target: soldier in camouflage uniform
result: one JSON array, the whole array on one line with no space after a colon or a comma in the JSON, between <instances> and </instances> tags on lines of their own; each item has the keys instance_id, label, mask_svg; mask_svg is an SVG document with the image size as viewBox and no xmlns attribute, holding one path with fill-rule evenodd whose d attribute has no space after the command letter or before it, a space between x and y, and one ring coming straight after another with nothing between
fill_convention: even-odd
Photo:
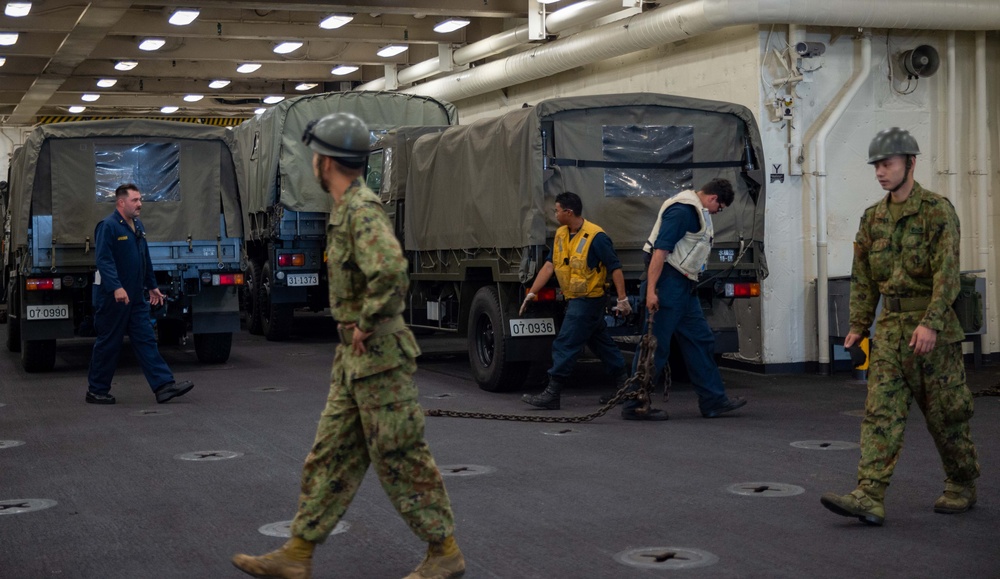
<instances>
[{"instance_id":1,"label":"soldier in camouflage uniform","mask_svg":"<svg viewBox=\"0 0 1000 579\"><path fill-rule=\"evenodd\" d=\"M374 466L383 488L414 533L429 544L426 558L407 579L460 577L466 565L453 536L453 515L443 481L424 439L424 418L413 379L419 348L402 318L408 284L406 260L377 197L363 184L362 176L369 145L369 132L362 120L348 113L333 113L309 125L302 139L314 152L314 170L324 190L332 194L335 203L326 231L331 315L337 320L341 340L334 357L330 394L320 420L315 441L303 469L299 508L291 527L292 538L280 549L260 557L237 555L232 560L238 568L256 577L309 578L313 548L330 534L350 504L370 464Z\"/></svg>"},{"instance_id":2,"label":"soldier in camouflage uniform","mask_svg":"<svg viewBox=\"0 0 1000 579\"><path fill-rule=\"evenodd\" d=\"M871 358L865 414L861 432L861 457L858 469L858 487L848 495L823 494L822 505L841 516L856 517L867 524L880 525L884 522L884 495L900 452L910 404L915 399L940 454L947 478L944 493L934 504L935 513L957 514L967 511L976 503L975 479L979 477L979 467L968 424L973 412L972 396L966 384L961 348L963 330L952 305L960 290L959 263L959 222L951 201L925 189L913 180L915 160L920 151L914 138L905 130L894 128L881 131L870 144L868 163L874 165L879 183L889 194L864 212L856 238L850 298L850 330L843 345L848 349L868 334L880 296L883 301Z\"/></svg>"}]
</instances>

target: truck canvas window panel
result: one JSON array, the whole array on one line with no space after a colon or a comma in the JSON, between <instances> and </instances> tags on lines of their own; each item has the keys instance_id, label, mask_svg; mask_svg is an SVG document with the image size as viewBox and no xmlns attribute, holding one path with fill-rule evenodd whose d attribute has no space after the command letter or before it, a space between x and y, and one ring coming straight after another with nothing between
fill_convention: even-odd
<instances>
[{"instance_id":1,"label":"truck canvas window panel","mask_svg":"<svg viewBox=\"0 0 1000 579\"><path fill-rule=\"evenodd\" d=\"M669 197L681 191L693 188L693 172L691 168L674 168L662 169L651 166L639 167L634 165L691 164L694 160L694 126L648 126L630 125L622 126L604 125L602 129L602 146L604 161L612 163L623 163L630 166L604 168L605 197Z\"/></svg>"},{"instance_id":2,"label":"truck canvas window panel","mask_svg":"<svg viewBox=\"0 0 1000 579\"><path fill-rule=\"evenodd\" d=\"M124 183L135 183L142 193L144 202L180 202L180 148L177 143L149 142L144 143L102 142L94 145L97 200L101 202L115 202L115 188Z\"/></svg>"}]
</instances>

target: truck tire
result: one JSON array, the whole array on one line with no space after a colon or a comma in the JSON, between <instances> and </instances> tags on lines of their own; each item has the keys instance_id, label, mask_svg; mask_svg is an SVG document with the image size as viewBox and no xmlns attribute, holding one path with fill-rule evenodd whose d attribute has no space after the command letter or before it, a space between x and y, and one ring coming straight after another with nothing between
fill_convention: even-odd
<instances>
[{"instance_id":1,"label":"truck tire","mask_svg":"<svg viewBox=\"0 0 1000 579\"><path fill-rule=\"evenodd\" d=\"M244 300L247 319L247 327L250 334L255 335L263 335L260 297L258 293L262 271L260 263L255 260L251 260L245 273Z\"/></svg>"},{"instance_id":2,"label":"truck tire","mask_svg":"<svg viewBox=\"0 0 1000 579\"><path fill-rule=\"evenodd\" d=\"M207 364L218 364L225 363L229 358L231 352L232 342L232 333L200 333L194 335L194 341L195 351L199 362Z\"/></svg>"},{"instance_id":3,"label":"truck tire","mask_svg":"<svg viewBox=\"0 0 1000 579\"><path fill-rule=\"evenodd\" d=\"M260 307L261 327L262 333L268 341L283 341L290 332L293 312L290 304L273 304L270 298L271 292L272 270L270 262L266 261L263 266L261 275L258 279L258 299Z\"/></svg>"},{"instance_id":4,"label":"truck tire","mask_svg":"<svg viewBox=\"0 0 1000 579\"><path fill-rule=\"evenodd\" d=\"M21 351L20 325L21 319L19 308L19 300L16 289L11 283L8 293L8 311L7 334L7 347L8 351L17 353ZM14 311L14 316L9 315Z\"/></svg>"},{"instance_id":5,"label":"truck tire","mask_svg":"<svg viewBox=\"0 0 1000 579\"><path fill-rule=\"evenodd\" d=\"M498 392L520 388L528 373L530 361L519 361L515 362L507 360L504 339L505 335L497 289L491 286L486 286L479 289L473 298L470 308L468 332L468 349L472 374L481 389L491 392Z\"/></svg>"},{"instance_id":6,"label":"truck tire","mask_svg":"<svg viewBox=\"0 0 1000 579\"><path fill-rule=\"evenodd\" d=\"M56 340L51 339L47 340L26 340L21 342L21 356L22 366L25 371L30 373L45 372L51 371L54 367L56 354Z\"/></svg>"}]
</instances>

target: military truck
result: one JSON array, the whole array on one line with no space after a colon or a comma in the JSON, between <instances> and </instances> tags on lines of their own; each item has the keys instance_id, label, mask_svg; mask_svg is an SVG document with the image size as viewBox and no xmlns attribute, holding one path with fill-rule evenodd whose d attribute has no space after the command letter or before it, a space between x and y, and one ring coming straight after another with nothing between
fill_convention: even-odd
<instances>
[{"instance_id":1,"label":"military truck","mask_svg":"<svg viewBox=\"0 0 1000 579\"><path fill-rule=\"evenodd\" d=\"M31 372L51 370L55 364L57 339L93 335L94 232L97 223L115 210L115 188L122 183L135 182L143 193L143 221L157 282L168 298L166 306L153 309L160 343L178 342L192 331L197 358L203 363L224 363L230 356L233 332L240 330L239 289L244 281L241 273L243 224L240 197L243 175L234 134L228 129L180 122L141 120L105 120L46 125L35 128L13 155L9 171L9 201L6 213L10 229L5 238L3 278L7 304L7 349L20 353L24 370Z\"/></svg>"},{"instance_id":2,"label":"military truck","mask_svg":"<svg viewBox=\"0 0 1000 579\"><path fill-rule=\"evenodd\" d=\"M551 212L556 194L575 191L584 201L584 217L598 223L611 237L618 252L635 314L624 321L608 316L612 332L622 344L637 343L645 312L637 294L644 267L642 249L664 200L682 190L695 188L718 176L731 180L737 193L733 204L713 218L716 242L699 291L719 352L741 352L746 358L760 357L753 349L760 343L759 283L768 275L763 250L765 187L761 138L752 112L740 105L659 94L622 94L549 99L499 117L457 127L392 130L376 144L369 161L369 183L387 205L411 265L411 286L406 319L411 326L465 335L473 374L481 388L490 391L520 387L532 361L547 361L565 308L554 280L522 318L517 312L527 289L542 264L558 225Z\"/></svg>"},{"instance_id":3,"label":"military truck","mask_svg":"<svg viewBox=\"0 0 1000 579\"><path fill-rule=\"evenodd\" d=\"M425 97L398 93L356 91L326 93L287 99L237 127L236 131L245 159L249 192L244 204L247 254L249 259L243 300L250 333L262 334L269 340L283 340L290 333L294 309L303 308L319 311L328 306L327 276L324 261L326 226L332 203L331 197L317 184L312 167L313 152L300 141L308 123L330 113L349 112L363 119L374 135L402 125L452 125L457 123L457 110L452 104Z\"/></svg>"}]
</instances>

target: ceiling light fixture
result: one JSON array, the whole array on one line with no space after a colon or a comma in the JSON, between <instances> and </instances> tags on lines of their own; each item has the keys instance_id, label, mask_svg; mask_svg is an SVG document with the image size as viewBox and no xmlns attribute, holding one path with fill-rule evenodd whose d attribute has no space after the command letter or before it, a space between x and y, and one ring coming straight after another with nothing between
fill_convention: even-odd
<instances>
[{"instance_id":1,"label":"ceiling light fixture","mask_svg":"<svg viewBox=\"0 0 1000 579\"><path fill-rule=\"evenodd\" d=\"M280 54L287 54L293 52L301 47L304 43L297 41L287 41L279 44L273 48L273 52Z\"/></svg>"},{"instance_id":2,"label":"ceiling light fixture","mask_svg":"<svg viewBox=\"0 0 1000 579\"><path fill-rule=\"evenodd\" d=\"M200 10L196 8L177 8L171 15L168 21L171 24L179 26L187 25L193 22L200 14Z\"/></svg>"},{"instance_id":3,"label":"ceiling light fixture","mask_svg":"<svg viewBox=\"0 0 1000 579\"><path fill-rule=\"evenodd\" d=\"M286 98L283 96L270 96L263 98L263 103L268 104L275 104L280 102Z\"/></svg>"},{"instance_id":4,"label":"ceiling light fixture","mask_svg":"<svg viewBox=\"0 0 1000 579\"><path fill-rule=\"evenodd\" d=\"M230 84L230 80L214 80L208 84L209 88L215 89L219 89L224 88Z\"/></svg>"},{"instance_id":5,"label":"ceiling light fixture","mask_svg":"<svg viewBox=\"0 0 1000 579\"><path fill-rule=\"evenodd\" d=\"M165 43L165 39L159 38L148 38L142 40L138 47L140 50L147 51L155 51L163 47Z\"/></svg>"},{"instance_id":6,"label":"ceiling light fixture","mask_svg":"<svg viewBox=\"0 0 1000 579\"><path fill-rule=\"evenodd\" d=\"M10 46L16 44L19 38L19 34L15 32L0 32L0 45L5 46Z\"/></svg>"},{"instance_id":7,"label":"ceiling light fixture","mask_svg":"<svg viewBox=\"0 0 1000 579\"><path fill-rule=\"evenodd\" d=\"M5 14L10 17L23 17L28 15L32 6L32 2L8 2L5 9Z\"/></svg>"},{"instance_id":8,"label":"ceiling light fixture","mask_svg":"<svg viewBox=\"0 0 1000 579\"><path fill-rule=\"evenodd\" d=\"M71 106L68 108L68 112L75 114L81 113L86 110L86 106Z\"/></svg>"},{"instance_id":9,"label":"ceiling light fixture","mask_svg":"<svg viewBox=\"0 0 1000 579\"><path fill-rule=\"evenodd\" d=\"M349 65L340 65L331 69L331 74L340 76L349 74L358 70L359 66Z\"/></svg>"},{"instance_id":10,"label":"ceiling light fixture","mask_svg":"<svg viewBox=\"0 0 1000 579\"><path fill-rule=\"evenodd\" d=\"M407 45L387 45L378 50L376 54L381 57L387 58L395 56L404 52L409 49Z\"/></svg>"},{"instance_id":11,"label":"ceiling light fixture","mask_svg":"<svg viewBox=\"0 0 1000 579\"><path fill-rule=\"evenodd\" d=\"M117 83L117 79L99 79L96 83L98 87L104 88L108 88L112 87Z\"/></svg>"},{"instance_id":12,"label":"ceiling light fixture","mask_svg":"<svg viewBox=\"0 0 1000 579\"><path fill-rule=\"evenodd\" d=\"M550 4L558 2L560 0L538 0L538 3L541 4Z\"/></svg>"},{"instance_id":13,"label":"ceiling light fixture","mask_svg":"<svg viewBox=\"0 0 1000 579\"><path fill-rule=\"evenodd\" d=\"M96 101L101 97L99 96L101 95L97 94L88 93L86 94L81 95L81 100L85 101L86 102L92 102Z\"/></svg>"},{"instance_id":14,"label":"ceiling light fixture","mask_svg":"<svg viewBox=\"0 0 1000 579\"><path fill-rule=\"evenodd\" d=\"M6 60L6 58L4 57L0 57L0 67L1 67L5 64Z\"/></svg>"},{"instance_id":15,"label":"ceiling light fixture","mask_svg":"<svg viewBox=\"0 0 1000 579\"><path fill-rule=\"evenodd\" d=\"M261 107L263 108L259 108L255 109L254 113L257 115L259 115L265 112L268 109Z\"/></svg>"},{"instance_id":16,"label":"ceiling light fixture","mask_svg":"<svg viewBox=\"0 0 1000 579\"><path fill-rule=\"evenodd\" d=\"M183 100L187 102L197 102L203 99L204 97L203 95L197 94L190 94L183 97Z\"/></svg>"},{"instance_id":17,"label":"ceiling light fixture","mask_svg":"<svg viewBox=\"0 0 1000 579\"><path fill-rule=\"evenodd\" d=\"M450 33L465 27L470 24L469 20L461 18L450 18L435 25L433 29L435 32L442 33Z\"/></svg>"},{"instance_id":18,"label":"ceiling light fixture","mask_svg":"<svg viewBox=\"0 0 1000 579\"><path fill-rule=\"evenodd\" d=\"M351 22L355 16L352 15L332 15L320 22L319 26L324 29L337 29Z\"/></svg>"},{"instance_id":19,"label":"ceiling light fixture","mask_svg":"<svg viewBox=\"0 0 1000 579\"><path fill-rule=\"evenodd\" d=\"M138 65L138 61L118 61L114 67L117 70L124 71L128 71L134 69Z\"/></svg>"},{"instance_id":20,"label":"ceiling light fixture","mask_svg":"<svg viewBox=\"0 0 1000 579\"><path fill-rule=\"evenodd\" d=\"M246 74L254 72L260 68L262 64L256 63L243 63L236 68L237 72L241 73Z\"/></svg>"},{"instance_id":21,"label":"ceiling light fixture","mask_svg":"<svg viewBox=\"0 0 1000 579\"><path fill-rule=\"evenodd\" d=\"M176 112L180 109L176 106L165 106L160 109L161 113L170 114Z\"/></svg>"},{"instance_id":22,"label":"ceiling light fixture","mask_svg":"<svg viewBox=\"0 0 1000 579\"><path fill-rule=\"evenodd\" d=\"M307 91L312 89L318 86L318 83L299 83L295 88L295 90L302 91Z\"/></svg>"}]
</instances>

